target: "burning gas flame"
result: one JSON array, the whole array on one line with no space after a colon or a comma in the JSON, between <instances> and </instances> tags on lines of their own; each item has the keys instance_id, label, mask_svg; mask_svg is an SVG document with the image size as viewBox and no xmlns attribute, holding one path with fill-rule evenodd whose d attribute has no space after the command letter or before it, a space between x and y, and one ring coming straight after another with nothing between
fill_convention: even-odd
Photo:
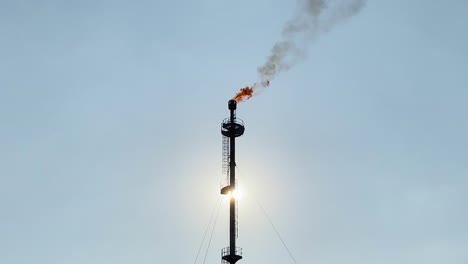
<instances>
[{"instance_id":1,"label":"burning gas flame","mask_svg":"<svg viewBox=\"0 0 468 264\"><path fill-rule=\"evenodd\" d=\"M261 88L265 88L269 86L270 82L269 80L265 80L265 81L258 83L254 83L251 87L247 86L243 88L241 88L239 92L233 97L233 100L237 101L239 103L249 99L255 94L253 93L257 93L259 92Z\"/></svg>"},{"instance_id":2,"label":"burning gas flame","mask_svg":"<svg viewBox=\"0 0 468 264\"><path fill-rule=\"evenodd\" d=\"M245 87L240 89L240 90L233 98L234 100L238 102L238 103L251 98L253 95L253 88L248 86Z\"/></svg>"}]
</instances>

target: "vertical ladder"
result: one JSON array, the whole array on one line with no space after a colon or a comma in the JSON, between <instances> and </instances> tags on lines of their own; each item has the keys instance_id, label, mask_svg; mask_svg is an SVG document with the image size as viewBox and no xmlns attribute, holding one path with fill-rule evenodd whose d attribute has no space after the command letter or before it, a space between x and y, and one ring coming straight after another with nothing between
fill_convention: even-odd
<instances>
[{"instance_id":1,"label":"vertical ladder","mask_svg":"<svg viewBox=\"0 0 468 264\"><path fill-rule=\"evenodd\" d=\"M227 179L227 182L229 182L229 161L230 157L229 153L230 149L229 142L229 137L223 136L222 139L222 173L226 175Z\"/></svg>"}]
</instances>

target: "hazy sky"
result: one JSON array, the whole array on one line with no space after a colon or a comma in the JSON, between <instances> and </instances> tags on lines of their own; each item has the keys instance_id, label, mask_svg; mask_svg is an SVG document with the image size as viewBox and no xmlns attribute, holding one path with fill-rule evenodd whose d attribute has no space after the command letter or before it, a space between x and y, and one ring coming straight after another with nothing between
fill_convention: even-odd
<instances>
[{"instance_id":1,"label":"hazy sky","mask_svg":"<svg viewBox=\"0 0 468 264\"><path fill-rule=\"evenodd\" d=\"M264 62L283 25L295 11L295 1L279 0L124 1L114 0L52 1L0 0L0 264L116 264L193 263L222 181L220 121L228 116L227 101L241 87L256 81L256 68ZM247 132L237 142L237 162L244 192L239 209L240 227L238 245L244 248L244 259L238 263L291 263L290 258L257 205L256 199L262 203L299 263L334 264L468 263L468 18L468 2L464 0L434 1L369 1L360 14L323 36L311 46L308 60L280 76L259 96L239 105L238 116L244 120ZM206 263L220 263L220 249L228 246L227 233L228 206L224 200Z\"/></svg>"}]
</instances>

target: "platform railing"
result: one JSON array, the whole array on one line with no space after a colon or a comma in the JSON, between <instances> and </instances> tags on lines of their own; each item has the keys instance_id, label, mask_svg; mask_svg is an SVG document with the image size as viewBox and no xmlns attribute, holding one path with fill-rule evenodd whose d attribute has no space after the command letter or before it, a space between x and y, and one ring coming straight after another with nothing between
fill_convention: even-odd
<instances>
[{"instance_id":1,"label":"platform railing","mask_svg":"<svg viewBox=\"0 0 468 264\"><path fill-rule=\"evenodd\" d=\"M221 250L221 257L223 257L231 254L230 247L226 247ZM242 248L238 247L236 247L235 250L235 255L242 256Z\"/></svg>"},{"instance_id":2,"label":"platform railing","mask_svg":"<svg viewBox=\"0 0 468 264\"><path fill-rule=\"evenodd\" d=\"M242 125L244 125L244 123L242 119L236 117L234 120L234 123ZM226 124L231 123L231 119L229 118L225 118L222 122L222 124Z\"/></svg>"},{"instance_id":3,"label":"platform railing","mask_svg":"<svg viewBox=\"0 0 468 264\"><path fill-rule=\"evenodd\" d=\"M228 128L231 123L231 122L230 118L225 118L221 124L221 131L224 132L228 132ZM244 123L242 119L236 118L235 117L234 122L235 125L239 125L239 127L244 127Z\"/></svg>"}]
</instances>

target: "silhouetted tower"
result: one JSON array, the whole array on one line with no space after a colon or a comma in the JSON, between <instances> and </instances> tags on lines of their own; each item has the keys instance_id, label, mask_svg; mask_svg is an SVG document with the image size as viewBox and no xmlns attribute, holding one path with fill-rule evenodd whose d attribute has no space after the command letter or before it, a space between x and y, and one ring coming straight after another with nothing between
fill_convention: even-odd
<instances>
[{"instance_id":1,"label":"silhouetted tower","mask_svg":"<svg viewBox=\"0 0 468 264\"><path fill-rule=\"evenodd\" d=\"M227 176L226 185L221 190L221 194L228 195L230 194L230 201L229 240L229 247L222 249L221 255L223 264L229 263L233 264L242 258L242 249L237 247L236 246L237 233L238 229L237 222L237 204L235 196L236 185L235 172L235 138L243 135L245 128L242 120L236 118L236 110L237 104L235 100L230 100L228 103L228 108L230 111L230 117L224 120L221 125L221 133L223 136L223 171Z\"/></svg>"}]
</instances>

